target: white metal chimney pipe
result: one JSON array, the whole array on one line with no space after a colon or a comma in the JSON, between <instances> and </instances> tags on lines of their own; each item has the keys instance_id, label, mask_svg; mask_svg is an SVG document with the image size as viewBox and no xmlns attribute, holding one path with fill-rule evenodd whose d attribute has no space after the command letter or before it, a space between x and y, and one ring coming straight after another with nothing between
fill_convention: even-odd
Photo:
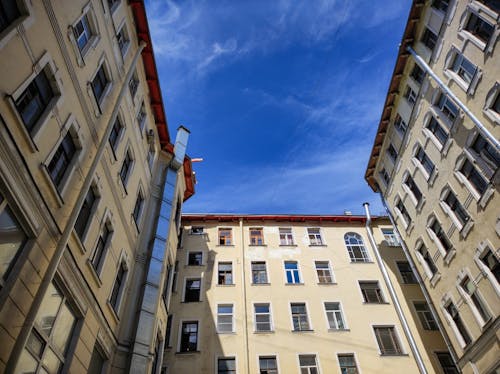
<instances>
[{"instance_id":1,"label":"white metal chimney pipe","mask_svg":"<svg viewBox=\"0 0 500 374\"><path fill-rule=\"evenodd\" d=\"M178 129L174 146L174 157L170 165L177 169L178 169L182 166L186 152L186 149L190 132L187 128L182 125L180 125Z\"/></svg>"},{"instance_id":2,"label":"white metal chimney pipe","mask_svg":"<svg viewBox=\"0 0 500 374\"><path fill-rule=\"evenodd\" d=\"M425 374L429 374L425 366L424 362L408 324L400 303L384 263L379 252L378 247L374 238L371 226L372 219L369 209L369 203L365 202L363 204L366 216L366 228L370 243L385 282L396 310L397 314L409 343L412 352L415 358L420 373Z\"/></svg>"}]
</instances>

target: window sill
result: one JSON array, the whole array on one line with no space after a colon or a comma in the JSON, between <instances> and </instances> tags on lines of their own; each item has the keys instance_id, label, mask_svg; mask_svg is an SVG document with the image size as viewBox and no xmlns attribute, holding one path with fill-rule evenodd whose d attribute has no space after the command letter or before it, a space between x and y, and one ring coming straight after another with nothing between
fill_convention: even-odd
<instances>
[{"instance_id":1,"label":"window sill","mask_svg":"<svg viewBox=\"0 0 500 374\"><path fill-rule=\"evenodd\" d=\"M185 267L192 267L197 268L206 266L203 264L186 264Z\"/></svg>"},{"instance_id":2,"label":"window sill","mask_svg":"<svg viewBox=\"0 0 500 374\"><path fill-rule=\"evenodd\" d=\"M326 286L337 285L337 282L318 282L317 285L322 286Z\"/></svg>"},{"instance_id":3,"label":"window sill","mask_svg":"<svg viewBox=\"0 0 500 374\"><path fill-rule=\"evenodd\" d=\"M260 335L270 334L274 334L276 332L273 330L268 330L266 331L255 331L252 333Z\"/></svg>"},{"instance_id":4,"label":"window sill","mask_svg":"<svg viewBox=\"0 0 500 374\"><path fill-rule=\"evenodd\" d=\"M196 351L192 351L182 352L180 351L174 353L177 355L184 355L199 354L202 352L197 350Z\"/></svg>"},{"instance_id":5,"label":"window sill","mask_svg":"<svg viewBox=\"0 0 500 374\"><path fill-rule=\"evenodd\" d=\"M247 246L252 247L267 247L267 244L250 244Z\"/></svg>"},{"instance_id":6,"label":"window sill","mask_svg":"<svg viewBox=\"0 0 500 374\"><path fill-rule=\"evenodd\" d=\"M234 284L216 284L217 287L233 287L237 285L233 283Z\"/></svg>"},{"instance_id":7,"label":"window sill","mask_svg":"<svg viewBox=\"0 0 500 374\"><path fill-rule=\"evenodd\" d=\"M111 304L109 300L107 300L106 303L107 306L110 311L110 312L113 317L113 318L117 324L120 322L120 319L117 313L114 308Z\"/></svg>"},{"instance_id":8,"label":"window sill","mask_svg":"<svg viewBox=\"0 0 500 374\"><path fill-rule=\"evenodd\" d=\"M302 332L309 333L314 332L314 330L312 329L306 329L304 330L291 330L292 333L304 333Z\"/></svg>"},{"instance_id":9,"label":"window sill","mask_svg":"<svg viewBox=\"0 0 500 374\"><path fill-rule=\"evenodd\" d=\"M233 244L229 244L225 245L221 244L217 244L219 245L216 245L216 247L235 247L235 245Z\"/></svg>"},{"instance_id":10,"label":"window sill","mask_svg":"<svg viewBox=\"0 0 500 374\"><path fill-rule=\"evenodd\" d=\"M303 283L285 283L285 286L302 286L306 284Z\"/></svg>"},{"instance_id":11,"label":"window sill","mask_svg":"<svg viewBox=\"0 0 500 374\"><path fill-rule=\"evenodd\" d=\"M404 353L396 354L386 354L380 353L379 356L382 357L408 357L409 355Z\"/></svg>"},{"instance_id":12,"label":"window sill","mask_svg":"<svg viewBox=\"0 0 500 374\"><path fill-rule=\"evenodd\" d=\"M375 262L371 261L350 261L351 264L372 264Z\"/></svg>"},{"instance_id":13,"label":"window sill","mask_svg":"<svg viewBox=\"0 0 500 374\"><path fill-rule=\"evenodd\" d=\"M327 247L327 245L325 244L309 244L309 247Z\"/></svg>"},{"instance_id":14,"label":"window sill","mask_svg":"<svg viewBox=\"0 0 500 374\"><path fill-rule=\"evenodd\" d=\"M299 245L295 244L281 244L278 246L283 247L296 247Z\"/></svg>"},{"instance_id":15,"label":"window sill","mask_svg":"<svg viewBox=\"0 0 500 374\"><path fill-rule=\"evenodd\" d=\"M223 332L217 331L216 333L219 335L236 335L236 332L234 331L227 332Z\"/></svg>"},{"instance_id":16,"label":"window sill","mask_svg":"<svg viewBox=\"0 0 500 374\"><path fill-rule=\"evenodd\" d=\"M387 302L364 302L361 304L366 305L388 305L391 303Z\"/></svg>"},{"instance_id":17,"label":"window sill","mask_svg":"<svg viewBox=\"0 0 500 374\"><path fill-rule=\"evenodd\" d=\"M351 330L347 328L345 329L334 329L330 328L329 327L328 332L350 332Z\"/></svg>"},{"instance_id":18,"label":"window sill","mask_svg":"<svg viewBox=\"0 0 500 374\"><path fill-rule=\"evenodd\" d=\"M270 283L251 283L251 286L269 286L272 284Z\"/></svg>"},{"instance_id":19,"label":"window sill","mask_svg":"<svg viewBox=\"0 0 500 374\"><path fill-rule=\"evenodd\" d=\"M86 263L91 273L99 288L102 286L102 282L99 275L93 265L89 258L86 262Z\"/></svg>"}]
</instances>

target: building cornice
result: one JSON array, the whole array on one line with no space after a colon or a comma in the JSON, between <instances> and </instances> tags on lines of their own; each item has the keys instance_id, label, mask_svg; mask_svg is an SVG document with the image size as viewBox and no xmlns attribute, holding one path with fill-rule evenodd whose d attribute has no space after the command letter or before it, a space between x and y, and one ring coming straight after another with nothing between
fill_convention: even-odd
<instances>
[{"instance_id":1,"label":"building cornice","mask_svg":"<svg viewBox=\"0 0 500 374\"><path fill-rule=\"evenodd\" d=\"M286 222L294 223L309 222L334 222L353 222L366 223L366 216L354 215L306 215L284 214L275 215L241 214L183 214L182 217L183 222L200 221L236 222L238 222L240 219L247 222L254 221L263 221ZM388 220L388 217L384 216L372 216L372 220Z\"/></svg>"}]
</instances>

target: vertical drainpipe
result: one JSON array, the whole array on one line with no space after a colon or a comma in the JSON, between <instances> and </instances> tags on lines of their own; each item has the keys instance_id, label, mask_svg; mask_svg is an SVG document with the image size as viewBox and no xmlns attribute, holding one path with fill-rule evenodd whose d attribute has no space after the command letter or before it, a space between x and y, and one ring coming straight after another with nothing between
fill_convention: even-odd
<instances>
[{"instance_id":1,"label":"vertical drainpipe","mask_svg":"<svg viewBox=\"0 0 500 374\"><path fill-rule=\"evenodd\" d=\"M391 212L388 208L387 204L383 195L379 192L381 199L383 205L388 215L392 225L393 226L399 242L401 245L404 253L416 278L422 292L431 312L436 323L443 338L454 363L457 368L459 367L456 353L452 345L448 335L435 308L435 306L430 296L423 280L420 274L410 253L408 248L405 243L402 239L397 226Z\"/></svg>"},{"instance_id":2,"label":"vertical drainpipe","mask_svg":"<svg viewBox=\"0 0 500 374\"><path fill-rule=\"evenodd\" d=\"M106 125L106 129L102 137L91 165L87 172L79 194L71 212L61 237L58 241L56 248L28 313L22 327L6 366L5 371L10 373L14 371L21 353L27 341L42 301L57 271L58 266L64 254L64 252L84 201L88 190L94 178L94 175L103 153L109 141L109 137L123 97L128 90L128 83L136 69L137 63L142 51L147 44L142 40L134 56L128 71L123 81L117 98L114 104L113 110Z\"/></svg>"},{"instance_id":3,"label":"vertical drainpipe","mask_svg":"<svg viewBox=\"0 0 500 374\"><path fill-rule=\"evenodd\" d=\"M248 314L247 300L246 279L246 271L245 248L244 238L243 223L243 219L241 216L239 220L240 233L241 237L242 257L242 274L243 294L244 316L244 322L245 344L245 365L247 369L247 373L250 373L249 354L249 347L248 324L248 318L247 320Z\"/></svg>"},{"instance_id":4,"label":"vertical drainpipe","mask_svg":"<svg viewBox=\"0 0 500 374\"><path fill-rule=\"evenodd\" d=\"M150 349L151 343L155 341L156 320L158 307L161 297L162 285L167 279L162 280L162 274L165 269L169 246L170 223L176 206L174 201L179 170L183 163L189 134L189 130L181 125L178 130L174 150L174 156L166 169L166 173L154 237L151 256L142 293L142 300L138 314L138 323L133 348L129 373L146 373L151 356ZM158 368L162 367L163 351L158 354Z\"/></svg>"},{"instance_id":5,"label":"vertical drainpipe","mask_svg":"<svg viewBox=\"0 0 500 374\"><path fill-rule=\"evenodd\" d=\"M389 292L404 331L409 343L419 369L420 373L425 374L429 374L426 368L421 355L409 326L394 288L384 263L379 252L378 247L374 238L371 226L371 217L369 209L369 203L365 202L363 205L366 213L366 228L370 243L375 254L376 259L383 276L385 283L388 288Z\"/></svg>"}]
</instances>

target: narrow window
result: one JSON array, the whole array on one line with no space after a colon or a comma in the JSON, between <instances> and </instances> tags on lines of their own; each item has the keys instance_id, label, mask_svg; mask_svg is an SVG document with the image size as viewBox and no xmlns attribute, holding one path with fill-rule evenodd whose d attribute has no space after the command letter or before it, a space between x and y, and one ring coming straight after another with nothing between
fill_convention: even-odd
<instances>
[{"instance_id":1,"label":"narrow window","mask_svg":"<svg viewBox=\"0 0 500 374\"><path fill-rule=\"evenodd\" d=\"M478 165L486 175L490 178L493 176L498 169L500 164L500 154L490 142L485 139L482 135L478 134L476 138L469 149L469 150L475 157L478 161Z\"/></svg>"},{"instance_id":2,"label":"narrow window","mask_svg":"<svg viewBox=\"0 0 500 374\"><path fill-rule=\"evenodd\" d=\"M383 229L381 230L385 240L389 246L400 246L399 240L397 238L396 234L395 234L393 229Z\"/></svg>"},{"instance_id":3,"label":"narrow window","mask_svg":"<svg viewBox=\"0 0 500 374\"><path fill-rule=\"evenodd\" d=\"M104 355L101 353L102 349L98 346L97 342L94 346L89 365L88 366L88 373L102 373L106 359Z\"/></svg>"},{"instance_id":4,"label":"narrow window","mask_svg":"<svg viewBox=\"0 0 500 374\"><path fill-rule=\"evenodd\" d=\"M497 257L492 251L491 249L488 249L481 255L480 260L488 269L495 278L498 284L499 282L500 285L500 263Z\"/></svg>"},{"instance_id":5,"label":"narrow window","mask_svg":"<svg viewBox=\"0 0 500 374\"><path fill-rule=\"evenodd\" d=\"M255 322L255 331L272 331L271 323L270 304L254 304Z\"/></svg>"},{"instance_id":6,"label":"narrow window","mask_svg":"<svg viewBox=\"0 0 500 374\"><path fill-rule=\"evenodd\" d=\"M379 173L379 174L381 178L387 187L387 185L389 185L390 180L390 176L388 172L387 172L385 168L382 168Z\"/></svg>"},{"instance_id":7,"label":"narrow window","mask_svg":"<svg viewBox=\"0 0 500 374\"><path fill-rule=\"evenodd\" d=\"M143 195L141 191L139 191L134 208L133 213L133 217L136 225L138 229L144 205L144 199Z\"/></svg>"},{"instance_id":8,"label":"narrow window","mask_svg":"<svg viewBox=\"0 0 500 374\"><path fill-rule=\"evenodd\" d=\"M136 93L139 85L139 80L136 72L133 73L129 81L129 89L132 99L134 99Z\"/></svg>"},{"instance_id":9,"label":"narrow window","mask_svg":"<svg viewBox=\"0 0 500 374\"><path fill-rule=\"evenodd\" d=\"M103 225L103 226L100 234L98 238L96 248L93 255L91 262L95 270L99 273L102 267L106 255L106 251L108 246L108 242L111 237L111 233L108 227L107 223Z\"/></svg>"},{"instance_id":10,"label":"narrow window","mask_svg":"<svg viewBox=\"0 0 500 374\"><path fill-rule=\"evenodd\" d=\"M233 307L232 303L227 305L217 305L217 332L224 333L233 332Z\"/></svg>"},{"instance_id":11,"label":"narrow window","mask_svg":"<svg viewBox=\"0 0 500 374\"><path fill-rule=\"evenodd\" d=\"M305 303L291 303L291 310L293 325L293 331L309 331L310 329L307 313L306 307Z\"/></svg>"},{"instance_id":12,"label":"narrow window","mask_svg":"<svg viewBox=\"0 0 500 374\"><path fill-rule=\"evenodd\" d=\"M308 228L307 230L310 243L311 246L319 246L323 245L323 241L320 230L319 228Z\"/></svg>"},{"instance_id":13,"label":"narrow window","mask_svg":"<svg viewBox=\"0 0 500 374\"><path fill-rule=\"evenodd\" d=\"M251 263L252 281L253 284L267 284L268 282L267 271L265 262L259 262L255 261Z\"/></svg>"},{"instance_id":14,"label":"narrow window","mask_svg":"<svg viewBox=\"0 0 500 374\"><path fill-rule=\"evenodd\" d=\"M466 224L470 219L470 216L462 205L458 200L452 191L449 191L445 199L444 198L444 203L448 206L454 216L455 216L462 226Z\"/></svg>"},{"instance_id":15,"label":"narrow window","mask_svg":"<svg viewBox=\"0 0 500 374\"><path fill-rule=\"evenodd\" d=\"M250 245L262 245L264 244L263 239L263 229L261 228L250 228Z\"/></svg>"},{"instance_id":16,"label":"narrow window","mask_svg":"<svg viewBox=\"0 0 500 374\"><path fill-rule=\"evenodd\" d=\"M116 34L118 46L123 57L126 53L128 49L128 47L130 43L130 39L125 25L123 25L123 27L118 31L117 36Z\"/></svg>"},{"instance_id":17,"label":"narrow window","mask_svg":"<svg viewBox=\"0 0 500 374\"><path fill-rule=\"evenodd\" d=\"M481 195L487 190L488 186L488 182L483 176L470 161L466 158L463 163L460 169L460 173L465 177L476 191Z\"/></svg>"},{"instance_id":18,"label":"narrow window","mask_svg":"<svg viewBox=\"0 0 500 374\"><path fill-rule=\"evenodd\" d=\"M259 359L259 374L278 374L277 361L275 356L260 356Z\"/></svg>"},{"instance_id":19,"label":"narrow window","mask_svg":"<svg viewBox=\"0 0 500 374\"><path fill-rule=\"evenodd\" d=\"M339 353L338 358L340 369L341 374L358 374L358 371L355 359L353 354L340 354Z\"/></svg>"},{"instance_id":20,"label":"narrow window","mask_svg":"<svg viewBox=\"0 0 500 374\"><path fill-rule=\"evenodd\" d=\"M398 199L398 201L396 205L396 208L399 212L403 218L404 222L406 224L406 228L407 227L411 224L412 220L410 215L401 199Z\"/></svg>"},{"instance_id":21,"label":"narrow window","mask_svg":"<svg viewBox=\"0 0 500 374\"><path fill-rule=\"evenodd\" d=\"M165 346L167 347L171 347L171 336L173 319L173 315L171 314L169 314L167 320L166 328L165 341Z\"/></svg>"},{"instance_id":22,"label":"narrow window","mask_svg":"<svg viewBox=\"0 0 500 374\"><path fill-rule=\"evenodd\" d=\"M235 358L218 358L218 370L217 374L236 374L236 363Z\"/></svg>"},{"instance_id":23,"label":"narrow window","mask_svg":"<svg viewBox=\"0 0 500 374\"><path fill-rule=\"evenodd\" d=\"M415 64L410 75L414 80L420 84L422 84L423 81L425 77L425 72L416 64Z\"/></svg>"},{"instance_id":24,"label":"narrow window","mask_svg":"<svg viewBox=\"0 0 500 374\"><path fill-rule=\"evenodd\" d=\"M485 20L474 13L471 13L468 21L465 27L465 31L466 30L478 38L482 41L486 43L489 41L495 30L494 26L487 22Z\"/></svg>"},{"instance_id":25,"label":"narrow window","mask_svg":"<svg viewBox=\"0 0 500 374\"><path fill-rule=\"evenodd\" d=\"M189 252L188 257L188 265L193 266L201 266L202 264L202 252L198 251L194 252Z\"/></svg>"},{"instance_id":26,"label":"narrow window","mask_svg":"<svg viewBox=\"0 0 500 374\"><path fill-rule=\"evenodd\" d=\"M119 140L123 129L123 125L121 122L120 118L117 116L110 133L109 142L114 152L115 151L116 151L118 143Z\"/></svg>"},{"instance_id":27,"label":"narrow window","mask_svg":"<svg viewBox=\"0 0 500 374\"><path fill-rule=\"evenodd\" d=\"M155 149L150 147L149 149L148 147L147 161L149 170L152 170L155 156Z\"/></svg>"},{"instance_id":28,"label":"narrow window","mask_svg":"<svg viewBox=\"0 0 500 374\"><path fill-rule=\"evenodd\" d=\"M319 370L316 359L316 355L299 355L299 360L300 370L301 374L318 374Z\"/></svg>"},{"instance_id":29,"label":"narrow window","mask_svg":"<svg viewBox=\"0 0 500 374\"><path fill-rule=\"evenodd\" d=\"M285 261L285 273L288 285L289 284L299 284L300 282L299 272L298 267L298 263L295 261Z\"/></svg>"},{"instance_id":30,"label":"narrow window","mask_svg":"<svg viewBox=\"0 0 500 374\"><path fill-rule=\"evenodd\" d=\"M118 314L119 306L121 303L121 296L123 293L123 288L125 285L126 276L127 272L126 265L122 262L119 267L113 287L110 299L110 303L116 313Z\"/></svg>"},{"instance_id":31,"label":"narrow window","mask_svg":"<svg viewBox=\"0 0 500 374\"><path fill-rule=\"evenodd\" d=\"M427 179L430 177L433 172L435 168L435 166L431 159L428 156L420 145L419 145L415 154L415 158L417 159L424 169L427 174Z\"/></svg>"},{"instance_id":32,"label":"narrow window","mask_svg":"<svg viewBox=\"0 0 500 374\"><path fill-rule=\"evenodd\" d=\"M364 245L362 237L358 233L349 232L344 235L344 241L350 257L351 262L369 262L370 260L366 249Z\"/></svg>"},{"instance_id":33,"label":"narrow window","mask_svg":"<svg viewBox=\"0 0 500 374\"><path fill-rule=\"evenodd\" d=\"M146 122L146 119L147 115L145 106L144 102L142 102L138 113L137 114L137 123L140 130L142 132L143 129Z\"/></svg>"},{"instance_id":34,"label":"narrow window","mask_svg":"<svg viewBox=\"0 0 500 374\"><path fill-rule=\"evenodd\" d=\"M446 12L448 8L449 4L449 0L433 0L432 5L434 8L443 12Z\"/></svg>"},{"instance_id":35,"label":"narrow window","mask_svg":"<svg viewBox=\"0 0 500 374\"><path fill-rule=\"evenodd\" d=\"M433 223L430 226L430 228L433 233L437 239L440 245L444 250L447 253L451 250L453 246L452 245L445 233L441 225L437 219L434 219Z\"/></svg>"},{"instance_id":36,"label":"narrow window","mask_svg":"<svg viewBox=\"0 0 500 374\"><path fill-rule=\"evenodd\" d=\"M421 302L414 302L414 306L418 316L422 325L425 330L438 330L438 327L436 322L428 305L425 301Z\"/></svg>"},{"instance_id":37,"label":"narrow window","mask_svg":"<svg viewBox=\"0 0 500 374\"><path fill-rule=\"evenodd\" d=\"M374 327L374 330L379 347L382 355L400 355L403 353L396 335L394 327L390 326L391 327Z\"/></svg>"},{"instance_id":38,"label":"narrow window","mask_svg":"<svg viewBox=\"0 0 500 374\"><path fill-rule=\"evenodd\" d=\"M421 256L425 264L428 269L427 273L429 273L430 271L429 277L433 277L437 272L437 268L433 260L426 247L422 244L421 244L417 251Z\"/></svg>"},{"instance_id":39,"label":"narrow window","mask_svg":"<svg viewBox=\"0 0 500 374\"><path fill-rule=\"evenodd\" d=\"M179 261L176 261L174 266L174 270L172 278L172 286L171 291L174 292L175 292L177 288L178 270L178 265Z\"/></svg>"},{"instance_id":40,"label":"narrow window","mask_svg":"<svg viewBox=\"0 0 500 374\"><path fill-rule=\"evenodd\" d=\"M415 275L412 270L409 263L406 261L400 261L396 262L398 269L404 284L416 284L417 282Z\"/></svg>"},{"instance_id":41,"label":"narrow window","mask_svg":"<svg viewBox=\"0 0 500 374\"><path fill-rule=\"evenodd\" d=\"M230 228L219 228L218 233L219 241L219 245L232 245L232 229Z\"/></svg>"},{"instance_id":42,"label":"narrow window","mask_svg":"<svg viewBox=\"0 0 500 374\"><path fill-rule=\"evenodd\" d=\"M407 88L404 97L406 98L410 105L414 105L415 104L417 99L417 95L410 86L407 86Z\"/></svg>"},{"instance_id":43,"label":"narrow window","mask_svg":"<svg viewBox=\"0 0 500 374\"><path fill-rule=\"evenodd\" d=\"M445 93L441 93L438 101L436 105L445 116L453 123L458 116L459 114L459 110L457 106L455 104Z\"/></svg>"},{"instance_id":44,"label":"narrow window","mask_svg":"<svg viewBox=\"0 0 500 374\"><path fill-rule=\"evenodd\" d=\"M91 85L96 101L100 104L105 95L107 86L110 84L110 79L106 73L104 66L102 63L91 83Z\"/></svg>"},{"instance_id":45,"label":"narrow window","mask_svg":"<svg viewBox=\"0 0 500 374\"><path fill-rule=\"evenodd\" d=\"M460 336L465 344L466 345L470 344L472 340L469 334L466 329L461 317L457 309L454 304L451 302L445 308L448 314L452 320Z\"/></svg>"},{"instance_id":46,"label":"narrow window","mask_svg":"<svg viewBox=\"0 0 500 374\"><path fill-rule=\"evenodd\" d=\"M471 83L475 75L478 67L471 62L461 54L457 53L451 68L467 85Z\"/></svg>"},{"instance_id":47,"label":"narrow window","mask_svg":"<svg viewBox=\"0 0 500 374\"><path fill-rule=\"evenodd\" d=\"M459 372L455 365L451 356L448 352L437 352L436 355L438 359L442 369L445 374L459 374Z\"/></svg>"},{"instance_id":48,"label":"narrow window","mask_svg":"<svg viewBox=\"0 0 500 374\"><path fill-rule=\"evenodd\" d=\"M233 284L233 277L232 262L219 262L218 265L218 284L221 285L229 285Z\"/></svg>"},{"instance_id":49,"label":"narrow window","mask_svg":"<svg viewBox=\"0 0 500 374\"><path fill-rule=\"evenodd\" d=\"M428 28L426 28L422 36L421 40L424 45L432 51L433 51L436 45L437 41L438 38L436 34Z\"/></svg>"},{"instance_id":50,"label":"narrow window","mask_svg":"<svg viewBox=\"0 0 500 374\"><path fill-rule=\"evenodd\" d=\"M191 226L190 234L195 235L203 235L204 233L204 227L198 226L193 226L192 228Z\"/></svg>"},{"instance_id":51,"label":"narrow window","mask_svg":"<svg viewBox=\"0 0 500 374\"><path fill-rule=\"evenodd\" d=\"M89 20L88 14L85 14L73 27L73 33L79 50L82 56L83 56L89 45L91 40L95 34L92 29L91 24Z\"/></svg>"},{"instance_id":52,"label":"narrow window","mask_svg":"<svg viewBox=\"0 0 500 374\"><path fill-rule=\"evenodd\" d=\"M122 0L107 0L108 5L111 12L113 12L119 5L121 1Z\"/></svg>"},{"instance_id":53,"label":"narrow window","mask_svg":"<svg viewBox=\"0 0 500 374\"><path fill-rule=\"evenodd\" d=\"M318 282L322 284L326 284L333 283L333 278L330 269L329 262L327 261L315 261L315 266L318 278Z\"/></svg>"},{"instance_id":54,"label":"narrow window","mask_svg":"<svg viewBox=\"0 0 500 374\"><path fill-rule=\"evenodd\" d=\"M384 301L380 287L378 281L360 281L359 284L363 297L365 303L383 303Z\"/></svg>"},{"instance_id":55,"label":"narrow window","mask_svg":"<svg viewBox=\"0 0 500 374\"><path fill-rule=\"evenodd\" d=\"M68 131L62 141L59 145L50 162L47 167L48 172L55 186L60 189L65 176L69 170L69 166L77 150L77 148L74 142L70 131Z\"/></svg>"},{"instance_id":56,"label":"narrow window","mask_svg":"<svg viewBox=\"0 0 500 374\"><path fill-rule=\"evenodd\" d=\"M198 333L198 321L191 321L189 322L183 322L181 330L181 337L180 352L190 352L197 351Z\"/></svg>"},{"instance_id":57,"label":"narrow window","mask_svg":"<svg viewBox=\"0 0 500 374\"><path fill-rule=\"evenodd\" d=\"M122 166L120 170L120 178L124 187L126 187L127 182L130 171L132 167L133 161L129 151L127 150Z\"/></svg>"},{"instance_id":58,"label":"narrow window","mask_svg":"<svg viewBox=\"0 0 500 374\"><path fill-rule=\"evenodd\" d=\"M448 134L444 128L441 125L434 117L431 117L426 127L434 136L438 141L441 146L444 146L448 139Z\"/></svg>"},{"instance_id":59,"label":"narrow window","mask_svg":"<svg viewBox=\"0 0 500 374\"><path fill-rule=\"evenodd\" d=\"M405 121L403 121L402 117L398 114L396 114L394 121L394 126L398 133L402 136L405 134L408 128L408 126Z\"/></svg>"},{"instance_id":60,"label":"narrow window","mask_svg":"<svg viewBox=\"0 0 500 374\"><path fill-rule=\"evenodd\" d=\"M404 183L406 186L410 191L417 203L418 204L421 202L422 198L422 193L415 182L412 176L408 174L404 181Z\"/></svg>"},{"instance_id":61,"label":"narrow window","mask_svg":"<svg viewBox=\"0 0 500 374\"><path fill-rule=\"evenodd\" d=\"M397 159L398 155L396 150L393 144L389 144L389 145L386 151L388 155L392 162L395 162Z\"/></svg>"},{"instance_id":62,"label":"narrow window","mask_svg":"<svg viewBox=\"0 0 500 374\"><path fill-rule=\"evenodd\" d=\"M294 245L292 230L291 228L279 228L280 245Z\"/></svg>"},{"instance_id":63,"label":"narrow window","mask_svg":"<svg viewBox=\"0 0 500 374\"><path fill-rule=\"evenodd\" d=\"M340 330L345 328L344 320L339 302L325 302L324 305L327 318L330 329Z\"/></svg>"},{"instance_id":64,"label":"narrow window","mask_svg":"<svg viewBox=\"0 0 500 374\"><path fill-rule=\"evenodd\" d=\"M492 317L478 291L476 286L472 280L467 276L461 281L460 285L472 302L472 307L476 309L483 321L484 324Z\"/></svg>"},{"instance_id":65,"label":"narrow window","mask_svg":"<svg viewBox=\"0 0 500 374\"><path fill-rule=\"evenodd\" d=\"M201 279L197 278L199 279L190 279L186 280L186 284L184 302L196 302L200 301L200 297Z\"/></svg>"},{"instance_id":66,"label":"narrow window","mask_svg":"<svg viewBox=\"0 0 500 374\"><path fill-rule=\"evenodd\" d=\"M7 0L0 3L0 32L2 32L8 28L13 22L21 16L21 12L18 5L17 6L17 1L13 0Z\"/></svg>"}]
</instances>

